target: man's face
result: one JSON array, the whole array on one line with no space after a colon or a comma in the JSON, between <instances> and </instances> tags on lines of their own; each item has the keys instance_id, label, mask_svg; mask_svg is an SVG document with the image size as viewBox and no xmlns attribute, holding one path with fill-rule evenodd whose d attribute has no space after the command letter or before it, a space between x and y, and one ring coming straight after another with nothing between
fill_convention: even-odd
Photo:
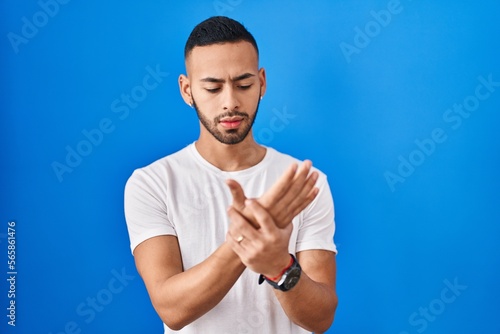
<instances>
[{"instance_id":1,"label":"man's face","mask_svg":"<svg viewBox=\"0 0 500 334\"><path fill-rule=\"evenodd\" d=\"M257 113L260 98L265 89L265 73L263 69L258 70L258 56L253 46L247 42L218 44L194 48L186 60L186 64L188 75L188 88L184 87L184 92L188 92L201 124L201 136L211 135L220 142L226 144L237 144L244 140L250 132ZM183 87L181 82L181 92L183 91Z\"/></svg>"}]
</instances>

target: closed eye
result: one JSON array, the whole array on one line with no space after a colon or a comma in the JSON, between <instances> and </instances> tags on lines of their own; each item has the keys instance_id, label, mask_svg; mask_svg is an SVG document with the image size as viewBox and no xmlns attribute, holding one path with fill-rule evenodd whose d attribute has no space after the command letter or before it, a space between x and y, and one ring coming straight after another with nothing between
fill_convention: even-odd
<instances>
[{"instance_id":1,"label":"closed eye","mask_svg":"<svg viewBox=\"0 0 500 334\"><path fill-rule=\"evenodd\" d=\"M204 89L210 93L215 93L219 91L221 89L219 88L214 88L210 89L206 88Z\"/></svg>"},{"instance_id":2,"label":"closed eye","mask_svg":"<svg viewBox=\"0 0 500 334\"><path fill-rule=\"evenodd\" d=\"M251 85L247 85L237 86L241 89L244 90L248 89L253 85L249 84Z\"/></svg>"}]
</instances>

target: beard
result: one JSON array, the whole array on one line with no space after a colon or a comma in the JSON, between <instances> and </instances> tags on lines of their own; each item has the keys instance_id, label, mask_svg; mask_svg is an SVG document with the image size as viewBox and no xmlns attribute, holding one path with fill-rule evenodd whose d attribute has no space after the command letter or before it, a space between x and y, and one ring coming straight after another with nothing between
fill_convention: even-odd
<instances>
[{"instance_id":1,"label":"beard","mask_svg":"<svg viewBox=\"0 0 500 334\"><path fill-rule=\"evenodd\" d=\"M237 144L243 141L249 133L254 123L258 110L260 102L260 98L258 98L256 109L252 117L247 112L233 111L229 111L219 115L211 121L200 111L193 97L193 106L201 123L211 135L221 143L229 145ZM235 116L242 117L242 122L239 128L233 129L228 129L221 131L217 128L217 126L222 118L227 117L233 117Z\"/></svg>"}]
</instances>

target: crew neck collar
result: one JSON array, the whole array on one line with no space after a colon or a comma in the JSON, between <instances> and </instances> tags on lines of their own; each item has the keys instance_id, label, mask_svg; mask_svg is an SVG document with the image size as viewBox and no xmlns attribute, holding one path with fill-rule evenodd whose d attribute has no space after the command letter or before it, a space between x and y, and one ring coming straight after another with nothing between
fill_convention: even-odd
<instances>
[{"instance_id":1,"label":"crew neck collar","mask_svg":"<svg viewBox=\"0 0 500 334\"><path fill-rule=\"evenodd\" d=\"M218 175L225 177L242 177L251 175L256 172L266 167L271 159L273 153L273 149L262 145L266 150L264 157L260 162L255 165L245 169L236 171L224 171L215 166L202 157L198 151L194 142L187 147L197 162L201 164L205 168Z\"/></svg>"}]
</instances>

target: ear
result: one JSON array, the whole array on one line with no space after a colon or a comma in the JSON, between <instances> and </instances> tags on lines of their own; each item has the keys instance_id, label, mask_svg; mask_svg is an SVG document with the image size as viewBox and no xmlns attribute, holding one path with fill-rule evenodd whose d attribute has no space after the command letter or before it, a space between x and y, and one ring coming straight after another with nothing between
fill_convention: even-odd
<instances>
[{"instance_id":1,"label":"ear","mask_svg":"<svg viewBox=\"0 0 500 334\"><path fill-rule=\"evenodd\" d=\"M260 93L261 99L265 94L267 85L266 80L266 73L264 68L260 68L258 73L260 84Z\"/></svg>"},{"instance_id":2,"label":"ear","mask_svg":"<svg viewBox=\"0 0 500 334\"><path fill-rule=\"evenodd\" d=\"M186 75L182 74L181 74L178 79L179 83L179 87L181 95L186 104L192 106L193 102L192 96L191 93L191 88L189 79Z\"/></svg>"}]
</instances>

